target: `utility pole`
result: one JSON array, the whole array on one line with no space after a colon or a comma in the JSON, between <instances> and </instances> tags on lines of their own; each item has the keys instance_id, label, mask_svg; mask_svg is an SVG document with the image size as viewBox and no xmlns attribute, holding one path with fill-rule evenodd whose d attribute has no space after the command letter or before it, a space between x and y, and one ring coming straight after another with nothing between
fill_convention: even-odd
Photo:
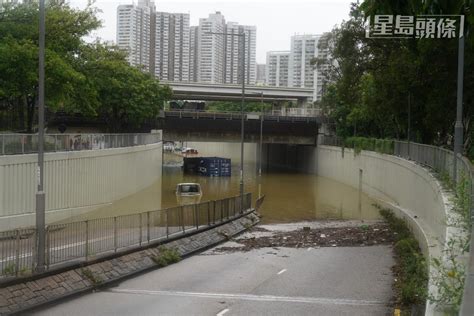
<instances>
[{"instance_id":1,"label":"utility pole","mask_svg":"<svg viewBox=\"0 0 474 316\"><path fill-rule=\"evenodd\" d=\"M240 170L240 184L241 206L241 211L243 211L244 191L244 114L245 92L245 55L246 39L245 32L243 29L240 35L243 39L242 44L242 52L241 61L242 75L241 73L242 79L242 87L241 110L241 149Z\"/></svg>"},{"instance_id":2,"label":"utility pole","mask_svg":"<svg viewBox=\"0 0 474 316\"><path fill-rule=\"evenodd\" d=\"M408 114L407 139L407 149L408 159L410 159L410 152L411 130L411 92L409 92L408 97Z\"/></svg>"},{"instance_id":3,"label":"utility pole","mask_svg":"<svg viewBox=\"0 0 474 316\"><path fill-rule=\"evenodd\" d=\"M259 158L260 156L259 163L259 175L261 178L262 172L262 157L263 139L263 98L263 92L261 92L261 106L260 125L260 135Z\"/></svg>"},{"instance_id":4,"label":"utility pole","mask_svg":"<svg viewBox=\"0 0 474 316\"><path fill-rule=\"evenodd\" d=\"M462 154L463 142L463 124L462 120L463 114L463 86L464 64L464 41L465 37L463 33L460 33L460 37L458 43L458 67L457 90L457 102L456 119L455 126L454 149L453 174L453 179L454 183L457 183L457 163L458 155ZM461 19L461 30L463 30L463 23L463 19Z\"/></svg>"},{"instance_id":5,"label":"utility pole","mask_svg":"<svg viewBox=\"0 0 474 316\"><path fill-rule=\"evenodd\" d=\"M242 89L241 98L241 107L240 111L241 117L241 144L240 167L240 174L239 189L241 200L241 212L243 212L244 192L244 116L245 94L245 61L246 39L245 30L241 29L243 30L239 34L230 33L208 32L205 34L211 34L231 36L238 36L242 38L242 43L241 66Z\"/></svg>"},{"instance_id":6,"label":"utility pole","mask_svg":"<svg viewBox=\"0 0 474 316\"><path fill-rule=\"evenodd\" d=\"M45 194L43 186L44 181L43 177L44 159L44 110L45 88L45 0L39 0L39 67L38 104L38 154L37 177L36 210L36 247L37 253L36 272L42 272L45 268Z\"/></svg>"}]
</instances>

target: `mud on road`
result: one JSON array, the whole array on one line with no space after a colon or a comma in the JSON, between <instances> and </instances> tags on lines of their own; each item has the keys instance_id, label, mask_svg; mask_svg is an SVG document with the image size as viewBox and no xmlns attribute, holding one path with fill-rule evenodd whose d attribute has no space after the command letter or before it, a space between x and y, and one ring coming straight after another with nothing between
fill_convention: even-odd
<instances>
[{"instance_id":1,"label":"mud on road","mask_svg":"<svg viewBox=\"0 0 474 316\"><path fill-rule=\"evenodd\" d=\"M257 226L251 229L247 233L232 240L236 243L235 246L224 246L216 248L215 252L249 251L253 249L268 247L274 248L279 247L301 248L336 247L359 247L377 245L388 245L393 243L394 239L395 233L390 230L387 224L381 222L368 224L361 223L357 225L344 226L344 222L340 222L339 225L330 225L331 227L316 227L302 226L293 230L278 230L278 225L273 229L270 230L261 226Z\"/></svg>"}]
</instances>

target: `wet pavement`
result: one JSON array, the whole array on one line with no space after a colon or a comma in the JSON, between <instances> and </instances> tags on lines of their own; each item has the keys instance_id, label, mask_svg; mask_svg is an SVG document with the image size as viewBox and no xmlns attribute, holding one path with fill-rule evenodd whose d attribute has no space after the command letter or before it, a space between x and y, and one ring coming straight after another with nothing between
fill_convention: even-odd
<instances>
[{"instance_id":1,"label":"wet pavement","mask_svg":"<svg viewBox=\"0 0 474 316\"><path fill-rule=\"evenodd\" d=\"M244 234L236 239L170 266L150 272L101 291L76 298L37 312L38 315L224 315L382 315L393 314L391 306L393 276L391 270L394 262L391 245L380 245L349 247L307 247L289 248L278 245L241 251L221 252L218 248L241 247L239 240L292 232L298 229L302 230L304 226L311 227L311 223L295 224L266 226L257 229L253 232ZM337 222L325 223L330 227L360 229L364 231L383 228L378 226L365 227L366 223L355 221L347 225ZM317 223L310 231L323 228L321 223Z\"/></svg>"}]
</instances>

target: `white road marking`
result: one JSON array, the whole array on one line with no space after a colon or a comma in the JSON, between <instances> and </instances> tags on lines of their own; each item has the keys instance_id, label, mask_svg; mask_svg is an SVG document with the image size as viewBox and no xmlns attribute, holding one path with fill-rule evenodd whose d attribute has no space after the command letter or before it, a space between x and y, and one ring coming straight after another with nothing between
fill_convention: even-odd
<instances>
[{"instance_id":1,"label":"white road marking","mask_svg":"<svg viewBox=\"0 0 474 316\"><path fill-rule=\"evenodd\" d=\"M195 292L172 291L152 290L115 289L111 289L107 292L116 293L146 295L178 296L182 297L214 298L215 299L232 299L236 300L259 301L282 302L298 303L319 304L346 305L357 306L386 305L386 302L373 300L359 300L349 299L329 298L305 297L293 297L283 296L263 295L241 294L217 293Z\"/></svg>"},{"instance_id":2,"label":"white road marking","mask_svg":"<svg viewBox=\"0 0 474 316\"><path fill-rule=\"evenodd\" d=\"M287 271L287 269L283 269L277 273L279 275Z\"/></svg>"},{"instance_id":3,"label":"white road marking","mask_svg":"<svg viewBox=\"0 0 474 316\"><path fill-rule=\"evenodd\" d=\"M215 315L217 316L221 316L228 312L230 310L228 308L223 310L217 314Z\"/></svg>"},{"instance_id":4,"label":"white road marking","mask_svg":"<svg viewBox=\"0 0 474 316\"><path fill-rule=\"evenodd\" d=\"M311 247L307 248L307 251L309 251L313 249L314 248Z\"/></svg>"}]
</instances>

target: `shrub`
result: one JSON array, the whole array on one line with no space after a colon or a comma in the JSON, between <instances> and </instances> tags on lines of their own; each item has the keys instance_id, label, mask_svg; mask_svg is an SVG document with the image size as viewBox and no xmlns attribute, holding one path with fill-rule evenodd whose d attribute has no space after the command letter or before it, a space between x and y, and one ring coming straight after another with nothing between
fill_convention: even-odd
<instances>
[{"instance_id":1,"label":"shrub","mask_svg":"<svg viewBox=\"0 0 474 316\"><path fill-rule=\"evenodd\" d=\"M424 304L427 297L428 271L426 261L421 253L418 242L413 236L405 220L396 217L390 209L380 209L380 213L387 222L391 230L396 233L394 249L397 264L395 268L395 271L399 279L395 286L398 292L399 304L406 308L415 305Z\"/></svg>"},{"instance_id":2,"label":"shrub","mask_svg":"<svg viewBox=\"0 0 474 316\"><path fill-rule=\"evenodd\" d=\"M158 267L164 267L169 265L180 261L181 257L177 250L173 248L174 249L170 249L165 247L160 247L159 250L159 255L152 257L152 260L156 263Z\"/></svg>"}]
</instances>

